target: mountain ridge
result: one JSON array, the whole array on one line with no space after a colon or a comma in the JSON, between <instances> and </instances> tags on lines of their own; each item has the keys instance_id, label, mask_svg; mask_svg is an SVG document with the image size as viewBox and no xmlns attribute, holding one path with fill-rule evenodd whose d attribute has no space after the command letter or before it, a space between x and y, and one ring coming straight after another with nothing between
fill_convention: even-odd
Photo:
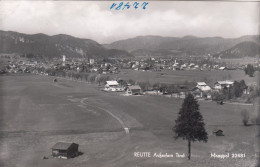
<instances>
[{"instance_id":1,"label":"mountain ridge","mask_svg":"<svg viewBox=\"0 0 260 167\"><path fill-rule=\"evenodd\" d=\"M164 50L181 50L181 51L193 54L215 54L225 50L229 49L237 44L241 42L248 41L253 41L259 43L259 35L249 35L243 36L236 38L225 38L217 36L215 37L198 37L189 35L182 37L173 37L151 36L140 36L133 38L123 40L115 41L110 44L102 45L107 48L112 49L121 49L129 51L127 52L132 52L136 50L149 50L153 51Z\"/></svg>"},{"instance_id":2,"label":"mountain ridge","mask_svg":"<svg viewBox=\"0 0 260 167\"><path fill-rule=\"evenodd\" d=\"M51 36L42 33L32 34L25 34L12 31L4 31L0 30L0 52L5 53L13 53L28 54L28 53L36 55L40 55L47 58L60 57L61 55L65 55L69 57L91 57L95 58L120 57L127 57L132 56L128 52L120 50L114 49L112 50L104 48L103 46L94 40L88 39L79 38L64 34L59 34Z\"/></svg>"},{"instance_id":3,"label":"mountain ridge","mask_svg":"<svg viewBox=\"0 0 260 167\"><path fill-rule=\"evenodd\" d=\"M0 30L0 53L10 53L31 54L38 55L49 58L58 57L65 55L69 57L78 57L85 58L83 57L95 58L109 58L144 57L161 57L186 55L191 56L211 55L218 56L222 54L224 58L233 57L240 57L244 55L252 56L255 54L259 53L258 48L260 43L260 39L259 35L247 35L236 38L210 37L198 37L190 35L182 37L165 37L156 35L140 36L123 40L116 41L109 44L101 44L91 39L80 38L65 34L47 35L42 33L32 34L27 34L11 31L4 31ZM230 49L243 42L254 42L252 43L242 44L238 46L240 52L229 52ZM249 48L253 48L252 54ZM224 54L225 52L230 54Z\"/></svg>"}]
</instances>

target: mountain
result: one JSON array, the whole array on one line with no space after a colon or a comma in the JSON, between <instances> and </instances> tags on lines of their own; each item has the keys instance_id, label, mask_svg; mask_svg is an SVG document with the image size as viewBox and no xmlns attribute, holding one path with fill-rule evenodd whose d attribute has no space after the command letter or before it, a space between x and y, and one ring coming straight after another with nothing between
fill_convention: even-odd
<instances>
[{"instance_id":1,"label":"mountain","mask_svg":"<svg viewBox=\"0 0 260 167\"><path fill-rule=\"evenodd\" d=\"M155 50L153 51L145 49L137 49L139 50L135 50L131 52L130 51L131 55L133 55L135 57L160 57L175 56L179 55L183 52L175 50Z\"/></svg>"},{"instance_id":2,"label":"mountain","mask_svg":"<svg viewBox=\"0 0 260 167\"><path fill-rule=\"evenodd\" d=\"M232 38L212 37L207 37L203 38L192 36L186 36L182 38L172 37L150 36L141 36L134 38L123 40L117 41L110 44L105 45L106 48L113 49L119 49L126 50L134 54L137 49L139 51L138 55L143 56L147 55L148 50L154 52L163 51L174 51L173 55L177 52L181 53L185 53L189 55L200 55L215 54L226 50L242 42L249 41L259 43L259 36L254 35L250 36L244 36L239 38L235 38L231 39ZM140 54L140 50L147 51L142 54Z\"/></svg>"},{"instance_id":3,"label":"mountain","mask_svg":"<svg viewBox=\"0 0 260 167\"><path fill-rule=\"evenodd\" d=\"M260 55L260 45L259 43L247 41L248 42L242 42L227 50L214 55L214 57L227 58L235 58L252 57L257 57L255 56Z\"/></svg>"},{"instance_id":4,"label":"mountain","mask_svg":"<svg viewBox=\"0 0 260 167\"><path fill-rule=\"evenodd\" d=\"M116 49L107 49L98 43L92 40L88 39L84 39L78 38L63 34L56 35L50 36L43 34L38 34L30 35L9 31L0 31L0 53L10 53L31 54L38 55L49 58L58 57L65 55L69 57L84 57L86 56L95 58L118 57L127 57L131 55L128 52Z\"/></svg>"},{"instance_id":5,"label":"mountain","mask_svg":"<svg viewBox=\"0 0 260 167\"><path fill-rule=\"evenodd\" d=\"M147 36L140 36L124 40L117 41L110 44L102 45L93 40L78 38L63 34L51 36L43 34L35 34L31 35L8 31L0 31L0 53L8 53L31 54L48 58L59 57L64 54L68 57L76 57L83 58L81 57L102 58L118 58L134 56L137 57L149 57L186 56L184 55L193 56L207 55L209 54L222 57L232 57L255 56L260 43L260 39L259 36L244 36L237 38L208 37L204 38L192 36L186 36L181 38L175 37Z\"/></svg>"},{"instance_id":6,"label":"mountain","mask_svg":"<svg viewBox=\"0 0 260 167\"><path fill-rule=\"evenodd\" d=\"M116 49L125 50L129 52L140 49L149 50L156 50L160 49L160 45L165 42L169 42L177 40L179 38L171 37L152 36L139 36L137 37L124 40L117 41L110 44L102 45L109 49Z\"/></svg>"}]
</instances>

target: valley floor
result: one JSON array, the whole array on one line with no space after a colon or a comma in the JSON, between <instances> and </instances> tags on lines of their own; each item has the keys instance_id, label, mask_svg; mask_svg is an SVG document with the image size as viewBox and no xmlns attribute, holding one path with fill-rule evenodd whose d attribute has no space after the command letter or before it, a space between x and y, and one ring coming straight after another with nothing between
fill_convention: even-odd
<instances>
[{"instance_id":1,"label":"valley floor","mask_svg":"<svg viewBox=\"0 0 260 167\"><path fill-rule=\"evenodd\" d=\"M168 98L157 96L120 96L116 94L101 91L98 86L61 79L55 84L52 77L33 75L23 75L19 76L0 76L0 166L11 167L59 167L68 166L83 167L87 166L96 167L124 167L177 166L185 167L220 166L232 167L236 166L251 167L256 166L259 153L259 144L258 125L243 126L240 111L247 108L252 118L258 114L258 106L240 105L230 104L218 105L213 102L199 101L200 109L205 121L209 139L207 143L194 142L191 147L192 157L190 161L185 157L176 157L176 153L187 155L187 142L181 139L175 140L172 129L183 99ZM79 150L84 154L68 160L51 158L51 147L58 141L79 143ZM224 131L225 136L217 137L211 133L216 129L220 129ZM223 159L210 157L214 154L230 154L229 158ZM138 152L149 152L152 157L137 157ZM245 158L232 158L232 153L245 153ZM172 157L153 157L160 154L174 155ZM124 127L130 128L130 134L125 134ZM44 155L49 159L43 159Z\"/></svg>"}]
</instances>

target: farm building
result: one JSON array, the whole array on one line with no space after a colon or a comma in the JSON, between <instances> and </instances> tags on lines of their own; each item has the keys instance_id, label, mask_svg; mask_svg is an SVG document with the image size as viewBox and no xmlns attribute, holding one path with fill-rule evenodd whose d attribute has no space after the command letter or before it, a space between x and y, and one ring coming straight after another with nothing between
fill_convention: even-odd
<instances>
[{"instance_id":1,"label":"farm building","mask_svg":"<svg viewBox=\"0 0 260 167\"><path fill-rule=\"evenodd\" d=\"M192 82L191 84L183 85L178 85L176 91L175 89L172 95L173 97L184 98L185 98L187 93L189 93L195 86Z\"/></svg>"},{"instance_id":2,"label":"farm building","mask_svg":"<svg viewBox=\"0 0 260 167\"><path fill-rule=\"evenodd\" d=\"M204 82L197 82L197 86L195 86L201 90L201 91L206 92L204 91L209 91L212 89Z\"/></svg>"},{"instance_id":3,"label":"farm building","mask_svg":"<svg viewBox=\"0 0 260 167\"><path fill-rule=\"evenodd\" d=\"M131 85L133 86L128 86L127 89L127 94L136 95L140 95L142 92L141 87L138 85Z\"/></svg>"},{"instance_id":4,"label":"farm building","mask_svg":"<svg viewBox=\"0 0 260 167\"><path fill-rule=\"evenodd\" d=\"M196 87L192 89L191 92L195 98L200 98L211 99L211 93L208 91L202 91L200 88Z\"/></svg>"},{"instance_id":5,"label":"farm building","mask_svg":"<svg viewBox=\"0 0 260 167\"><path fill-rule=\"evenodd\" d=\"M118 91L124 91L124 88L120 87L118 82L116 81L106 81L105 87L104 90L107 91L115 91L113 92Z\"/></svg>"},{"instance_id":6,"label":"farm building","mask_svg":"<svg viewBox=\"0 0 260 167\"><path fill-rule=\"evenodd\" d=\"M228 88L232 86L233 86L234 81L230 81L226 80L227 81L217 81L214 85L214 89L220 90L224 88Z\"/></svg>"},{"instance_id":7,"label":"farm building","mask_svg":"<svg viewBox=\"0 0 260 167\"><path fill-rule=\"evenodd\" d=\"M227 68L225 67L220 67L219 70L227 70Z\"/></svg>"},{"instance_id":8,"label":"farm building","mask_svg":"<svg viewBox=\"0 0 260 167\"><path fill-rule=\"evenodd\" d=\"M214 130L213 133L214 134L217 136L224 136L223 131L220 129L216 130Z\"/></svg>"},{"instance_id":9,"label":"farm building","mask_svg":"<svg viewBox=\"0 0 260 167\"><path fill-rule=\"evenodd\" d=\"M192 89L191 92L195 98L202 98L203 96L203 92L200 88L196 87Z\"/></svg>"},{"instance_id":10,"label":"farm building","mask_svg":"<svg viewBox=\"0 0 260 167\"><path fill-rule=\"evenodd\" d=\"M59 142L55 144L52 148L52 156L55 157L61 158L65 158L65 159L74 157L78 155L78 147L79 145L75 143L67 143L63 142Z\"/></svg>"}]
</instances>

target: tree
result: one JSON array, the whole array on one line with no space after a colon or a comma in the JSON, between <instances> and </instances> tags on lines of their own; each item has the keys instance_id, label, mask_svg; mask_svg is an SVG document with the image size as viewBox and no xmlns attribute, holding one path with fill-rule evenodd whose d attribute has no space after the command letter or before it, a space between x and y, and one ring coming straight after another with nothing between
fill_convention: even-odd
<instances>
[{"instance_id":1,"label":"tree","mask_svg":"<svg viewBox=\"0 0 260 167\"><path fill-rule=\"evenodd\" d=\"M221 101L223 102L225 98L225 95L222 93L216 92L212 92L211 97L212 95L212 100L214 100L218 102L222 102Z\"/></svg>"},{"instance_id":2,"label":"tree","mask_svg":"<svg viewBox=\"0 0 260 167\"><path fill-rule=\"evenodd\" d=\"M96 77L96 81L100 87L101 83L104 83L109 80L110 77L108 76L100 75L100 74Z\"/></svg>"},{"instance_id":3,"label":"tree","mask_svg":"<svg viewBox=\"0 0 260 167\"><path fill-rule=\"evenodd\" d=\"M85 73L84 76L86 83L88 80L89 74Z\"/></svg>"},{"instance_id":4,"label":"tree","mask_svg":"<svg viewBox=\"0 0 260 167\"><path fill-rule=\"evenodd\" d=\"M94 83L96 79L96 75L94 74L89 77L89 81L90 83Z\"/></svg>"},{"instance_id":5,"label":"tree","mask_svg":"<svg viewBox=\"0 0 260 167\"><path fill-rule=\"evenodd\" d=\"M231 88L232 92L232 96L239 97L241 97L242 96L245 89L247 89L247 85L246 85L244 80L239 81L241 82L235 81L232 87Z\"/></svg>"},{"instance_id":6,"label":"tree","mask_svg":"<svg viewBox=\"0 0 260 167\"><path fill-rule=\"evenodd\" d=\"M129 79L128 82L129 84L134 85L136 81L135 81L131 79Z\"/></svg>"},{"instance_id":7,"label":"tree","mask_svg":"<svg viewBox=\"0 0 260 167\"><path fill-rule=\"evenodd\" d=\"M248 64L246 68L244 70L246 75L250 75L248 76L252 77L254 76L255 69L252 64Z\"/></svg>"},{"instance_id":8,"label":"tree","mask_svg":"<svg viewBox=\"0 0 260 167\"><path fill-rule=\"evenodd\" d=\"M168 84L168 91L171 95L172 98L172 94L176 91L177 91L177 89L174 84L170 84L169 86Z\"/></svg>"},{"instance_id":9,"label":"tree","mask_svg":"<svg viewBox=\"0 0 260 167\"><path fill-rule=\"evenodd\" d=\"M153 90L156 90L158 96L158 91L160 90L161 84L159 83L154 83L153 86Z\"/></svg>"},{"instance_id":10,"label":"tree","mask_svg":"<svg viewBox=\"0 0 260 167\"><path fill-rule=\"evenodd\" d=\"M144 92L145 91L149 90L149 89L151 86L150 82L148 81L144 82L138 82L138 84L141 88Z\"/></svg>"},{"instance_id":11,"label":"tree","mask_svg":"<svg viewBox=\"0 0 260 167\"><path fill-rule=\"evenodd\" d=\"M164 83L160 84L160 89L159 87L160 91L160 92L167 93L168 93L168 85Z\"/></svg>"},{"instance_id":12,"label":"tree","mask_svg":"<svg viewBox=\"0 0 260 167\"><path fill-rule=\"evenodd\" d=\"M173 130L176 134L175 139L181 138L188 141L188 158L190 161L191 151L191 142L200 141L207 142L208 138L208 135L205 129L205 124L203 120L203 118L200 112L199 111L199 105L197 101L193 96L193 95L189 93L185 99L179 112L177 120L174 122L176 123L174 127L173 126Z\"/></svg>"}]
</instances>

